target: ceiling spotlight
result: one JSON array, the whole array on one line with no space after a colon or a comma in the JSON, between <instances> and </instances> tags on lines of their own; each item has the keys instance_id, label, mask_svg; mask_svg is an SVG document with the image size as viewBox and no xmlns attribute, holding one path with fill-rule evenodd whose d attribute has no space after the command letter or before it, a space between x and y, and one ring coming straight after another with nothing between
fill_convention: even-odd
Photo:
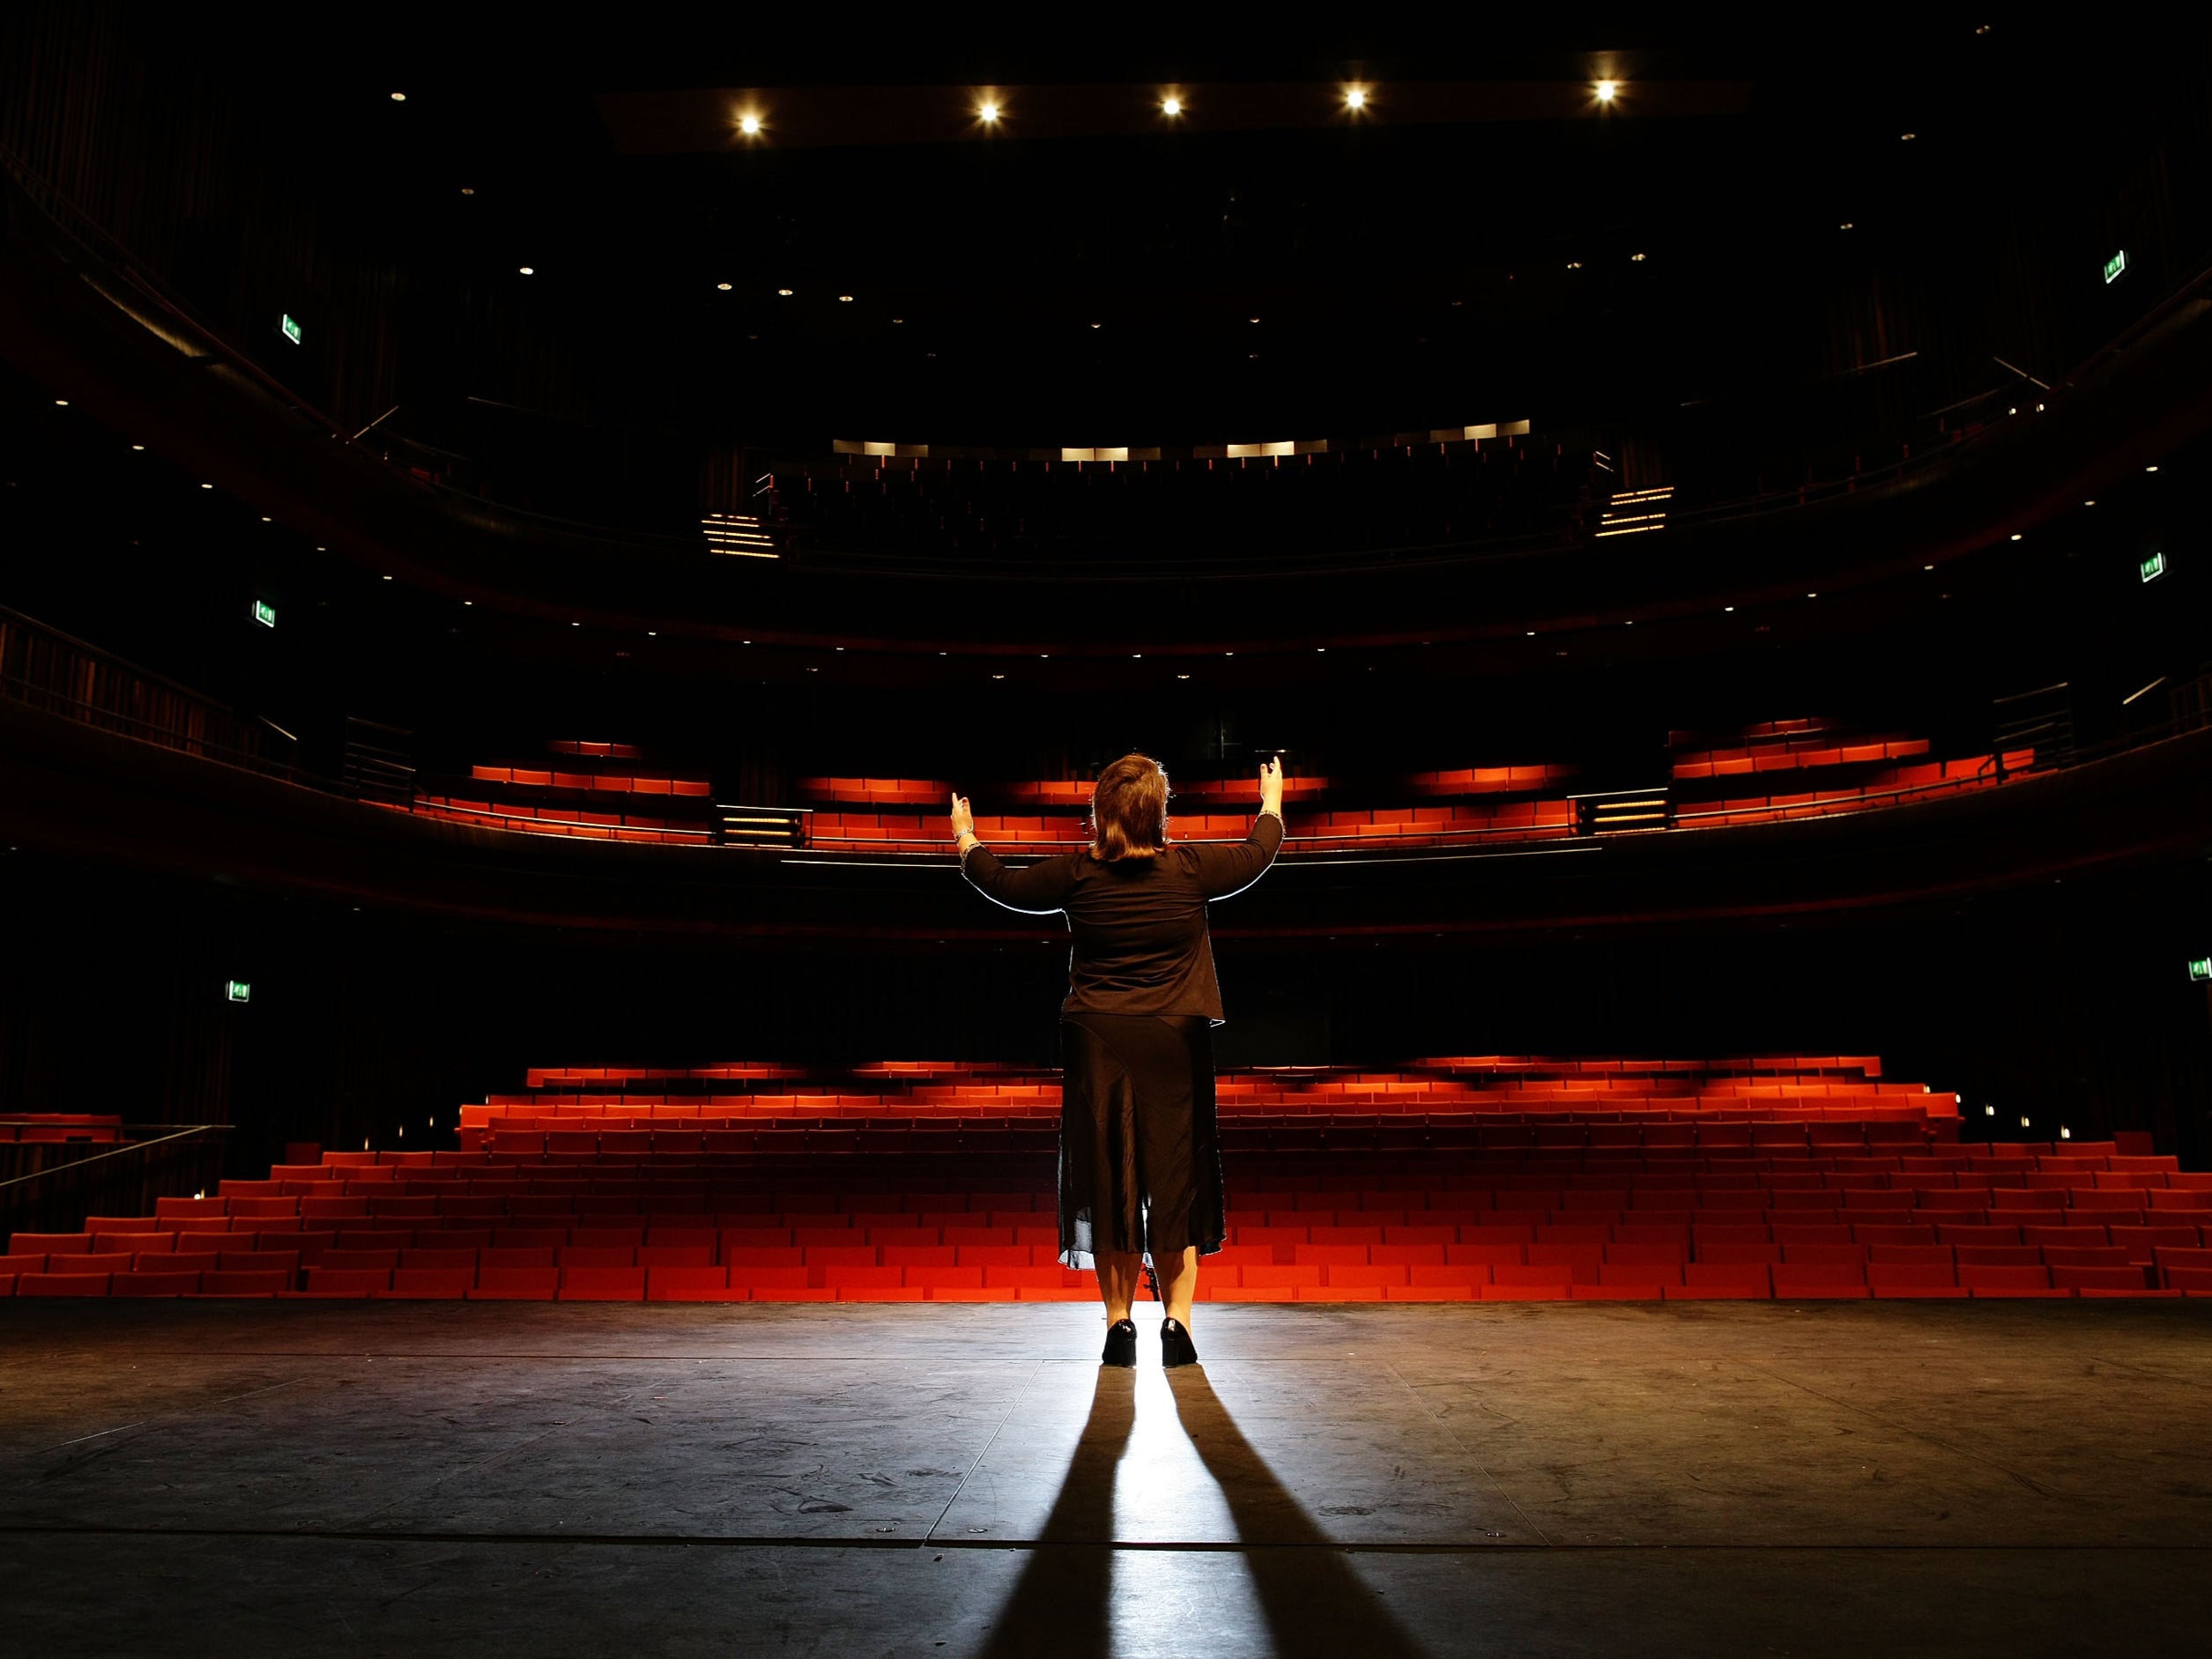
<instances>
[{"instance_id":1,"label":"ceiling spotlight","mask_svg":"<svg viewBox=\"0 0 2212 1659\"><path fill-rule=\"evenodd\" d=\"M994 123L999 117L1000 111L998 104L995 101L985 101L979 106L977 113L980 120L986 123Z\"/></svg>"},{"instance_id":2,"label":"ceiling spotlight","mask_svg":"<svg viewBox=\"0 0 2212 1659\"><path fill-rule=\"evenodd\" d=\"M390 101L404 102L407 100L407 94L403 92L394 91L390 94Z\"/></svg>"},{"instance_id":3,"label":"ceiling spotlight","mask_svg":"<svg viewBox=\"0 0 2212 1659\"><path fill-rule=\"evenodd\" d=\"M2094 499L2084 500L2082 505L2085 507L2093 507L2097 504ZM134 446L134 448L138 448L142 446Z\"/></svg>"},{"instance_id":4,"label":"ceiling spotlight","mask_svg":"<svg viewBox=\"0 0 2212 1659\"><path fill-rule=\"evenodd\" d=\"M716 291L727 292L731 290L732 285L727 282L716 283Z\"/></svg>"},{"instance_id":5,"label":"ceiling spotlight","mask_svg":"<svg viewBox=\"0 0 2212 1659\"><path fill-rule=\"evenodd\" d=\"M994 680L1002 680L1006 677L1002 673L993 673L991 678Z\"/></svg>"},{"instance_id":6,"label":"ceiling spotlight","mask_svg":"<svg viewBox=\"0 0 2212 1659\"><path fill-rule=\"evenodd\" d=\"M1631 263L1642 263L1645 261L1647 256L1644 252L1637 252L1630 256Z\"/></svg>"},{"instance_id":7,"label":"ceiling spotlight","mask_svg":"<svg viewBox=\"0 0 2212 1659\"><path fill-rule=\"evenodd\" d=\"M1164 99L1162 104L1162 113L1170 117L1179 116L1183 112L1183 105L1178 96L1170 95Z\"/></svg>"},{"instance_id":8,"label":"ceiling spotlight","mask_svg":"<svg viewBox=\"0 0 2212 1659\"><path fill-rule=\"evenodd\" d=\"M1905 131L1900 135L1901 141L1907 142L1913 141L1917 137L1917 133L1911 131Z\"/></svg>"},{"instance_id":9,"label":"ceiling spotlight","mask_svg":"<svg viewBox=\"0 0 2212 1659\"><path fill-rule=\"evenodd\" d=\"M2154 464L2145 467L2146 473L2156 473L2159 470L2158 465Z\"/></svg>"},{"instance_id":10,"label":"ceiling spotlight","mask_svg":"<svg viewBox=\"0 0 2212 1659\"><path fill-rule=\"evenodd\" d=\"M1566 268L1571 270L1577 270L1582 268L1581 262L1577 261L1570 261Z\"/></svg>"},{"instance_id":11,"label":"ceiling spotlight","mask_svg":"<svg viewBox=\"0 0 2212 1659\"><path fill-rule=\"evenodd\" d=\"M1727 612L1733 612L1736 608L1733 605L1727 605L1724 607L1724 611Z\"/></svg>"},{"instance_id":12,"label":"ceiling spotlight","mask_svg":"<svg viewBox=\"0 0 2212 1659\"><path fill-rule=\"evenodd\" d=\"M202 483L200 487L204 490L212 490L214 486L210 483Z\"/></svg>"},{"instance_id":13,"label":"ceiling spotlight","mask_svg":"<svg viewBox=\"0 0 2212 1659\"><path fill-rule=\"evenodd\" d=\"M1601 103L1611 103L1614 99L1618 91L1618 85L1615 80L1601 80L1596 84L1594 90L1596 100Z\"/></svg>"},{"instance_id":14,"label":"ceiling spotlight","mask_svg":"<svg viewBox=\"0 0 2212 1659\"><path fill-rule=\"evenodd\" d=\"M130 447L135 451L144 451L145 446L141 444L134 444ZM2085 505L2093 505L2093 503L2085 503Z\"/></svg>"},{"instance_id":15,"label":"ceiling spotlight","mask_svg":"<svg viewBox=\"0 0 2212 1659\"><path fill-rule=\"evenodd\" d=\"M1855 221L1844 221L1839 226L1839 229L1843 231L1850 231L1855 228Z\"/></svg>"},{"instance_id":16,"label":"ceiling spotlight","mask_svg":"<svg viewBox=\"0 0 2212 1659\"><path fill-rule=\"evenodd\" d=\"M1184 680L1187 681L1191 677L1187 673L1180 673L1176 677L1180 680Z\"/></svg>"},{"instance_id":17,"label":"ceiling spotlight","mask_svg":"<svg viewBox=\"0 0 2212 1659\"><path fill-rule=\"evenodd\" d=\"M1090 326L1095 330L1102 328L1102 324L1095 321Z\"/></svg>"},{"instance_id":18,"label":"ceiling spotlight","mask_svg":"<svg viewBox=\"0 0 2212 1659\"><path fill-rule=\"evenodd\" d=\"M791 297L794 291L787 287L781 287L776 292L780 297Z\"/></svg>"},{"instance_id":19,"label":"ceiling spotlight","mask_svg":"<svg viewBox=\"0 0 2212 1659\"><path fill-rule=\"evenodd\" d=\"M1344 100L1347 107L1354 111L1362 110L1365 107L1367 100L1366 91L1362 87L1355 86L1347 89L1344 93Z\"/></svg>"},{"instance_id":20,"label":"ceiling spotlight","mask_svg":"<svg viewBox=\"0 0 2212 1659\"><path fill-rule=\"evenodd\" d=\"M461 187L460 193L465 196L473 196L475 193L473 187Z\"/></svg>"},{"instance_id":21,"label":"ceiling spotlight","mask_svg":"<svg viewBox=\"0 0 2212 1659\"><path fill-rule=\"evenodd\" d=\"M69 400L58 398L55 400L56 406L62 407L65 407L69 406Z\"/></svg>"},{"instance_id":22,"label":"ceiling spotlight","mask_svg":"<svg viewBox=\"0 0 2212 1659\"><path fill-rule=\"evenodd\" d=\"M746 136L756 136L761 131L761 123L758 115L753 114L746 114L741 116L739 122L739 131Z\"/></svg>"},{"instance_id":23,"label":"ceiling spotlight","mask_svg":"<svg viewBox=\"0 0 2212 1659\"><path fill-rule=\"evenodd\" d=\"M841 303L850 303L853 301L854 296L848 294L839 294L838 299Z\"/></svg>"},{"instance_id":24,"label":"ceiling spotlight","mask_svg":"<svg viewBox=\"0 0 2212 1659\"><path fill-rule=\"evenodd\" d=\"M2009 538L2012 541L2016 542L2023 539L2021 533L2013 533Z\"/></svg>"},{"instance_id":25,"label":"ceiling spotlight","mask_svg":"<svg viewBox=\"0 0 2212 1659\"><path fill-rule=\"evenodd\" d=\"M534 275L534 266L524 265L518 268L520 274L526 276Z\"/></svg>"}]
</instances>

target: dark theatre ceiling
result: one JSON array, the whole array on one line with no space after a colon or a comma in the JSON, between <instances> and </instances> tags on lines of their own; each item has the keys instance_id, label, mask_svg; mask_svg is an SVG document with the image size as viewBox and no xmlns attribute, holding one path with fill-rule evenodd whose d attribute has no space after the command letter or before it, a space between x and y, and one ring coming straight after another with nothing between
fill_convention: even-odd
<instances>
[{"instance_id":1,"label":"dark theatre ceiling","mask_svg":"<svg viewBox=\"0 0 2212 1659\"><path fill-rule=\"evenodd\" d=\"M1754 431L1824 384L1879 370L1912 417L2003 377L1993 358L2051 380L2181 273L2199 227L2173 222L2177 133L2202 129L2204 53L2157 52L2171 85L2145 79L2145 46L2024 20L1816 33L1628 21L1622 27L1457 26L1446 36L1351 29L1325 51L1242 33L1227 44L1136 42L1125 27L1059 51L998 31L914 30L792 45L753 25L614 27L547 40L464 19L428 35L128 11L87 47L162 65L143 107L99 108L112 130L170 155L87 206L271 368L338 415L472 452L499 409L653 437L820 451L831 437L995 445L1166 444L1358 434L1521 418L1679 437L1685 420ZM74 160L62 115L30 99L9 123L10 144L65 185ZM2123 241L2138 251L2133 290L2104 303L2097 267ZM13 26L35 46L87 26L36 6ZM306 323L299 348L275 334L277 312Z\"/></svg>"}]
</instances>

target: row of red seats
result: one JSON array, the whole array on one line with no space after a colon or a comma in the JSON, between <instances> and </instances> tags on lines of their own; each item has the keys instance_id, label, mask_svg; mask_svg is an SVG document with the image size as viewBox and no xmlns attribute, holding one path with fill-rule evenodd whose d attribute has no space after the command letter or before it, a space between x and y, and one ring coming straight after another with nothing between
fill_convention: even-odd
<instances>
[{"instance_id":1,"label":"row of red seats","mask_svg":"<svg viewBox=\"0 0 2212 1659\"><path fill-rule=\"evenodd\" d=\"M581 792L706 798L712 795L709 780L658 775L616 774L594 772L574 772L505 766L476 765L471 767L471 776L479 781L534 788L551 788Z\"/></svg>"}]
</instances>

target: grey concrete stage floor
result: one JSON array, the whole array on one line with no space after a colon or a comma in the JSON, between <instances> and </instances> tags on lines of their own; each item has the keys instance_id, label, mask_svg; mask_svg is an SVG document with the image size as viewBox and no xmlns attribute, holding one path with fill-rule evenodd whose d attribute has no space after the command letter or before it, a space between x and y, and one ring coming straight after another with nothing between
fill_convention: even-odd
<instances>
[{"instance_id":1,"label":"grey concrete stage floor","mask_svg":"<svg viewBox=\"0 0 2212 1659\"><path fill-rule=\"evenodd\" d=\"M1149 1307L1139 1372L1098 1369L1099 1315L1084 1306L771 1306L26 1302L0 1303L0 1650L28 1655L223 1653L996 1655L2155 1654L2212 1651L2212 1302L1201 1307L1201 1369L1162 1373Z\"/></svg>"}]
</instances>

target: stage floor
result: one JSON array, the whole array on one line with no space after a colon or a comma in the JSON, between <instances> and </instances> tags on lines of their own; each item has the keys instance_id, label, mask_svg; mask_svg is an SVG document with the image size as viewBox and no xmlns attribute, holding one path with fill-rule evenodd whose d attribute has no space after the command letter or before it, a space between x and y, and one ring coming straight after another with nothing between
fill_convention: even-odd
<instances>
[{"instance_id":1,"label":"stage floor","mask_svg":"<svg viewBox=\"0 0 2212 1659\"><path fill-rule=\"evenodd\" d=\"M2212 1307L2201 1302L1570 1304L1200 1307L1201 1368L1163 1374L1149 1306L1136 1374L1096 1367L1102 1322L1088 1307L14 1301L0 1308L0 1603L17 1650L42 1655L186 1653L1371 1654L2201 1653L2212 1547Z\"/></svg>"}]
</instances>

